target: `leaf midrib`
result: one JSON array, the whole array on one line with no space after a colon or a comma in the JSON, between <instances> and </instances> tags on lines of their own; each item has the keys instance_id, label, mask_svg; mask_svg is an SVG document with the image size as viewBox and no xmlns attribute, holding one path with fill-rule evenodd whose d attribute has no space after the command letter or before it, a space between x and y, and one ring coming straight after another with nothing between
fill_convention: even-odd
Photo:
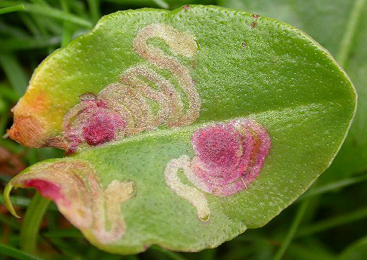
<instances>
[{"instance_id":1,"label":"leaf midrib","mask_svg":"<svg viewBox=\"0 0 367 260\"><path fill-rule=\"evenodd\" d=\"M72 157L90 152L97 150L103 149L107 149L114 146L118 146L126 143L130 143L138 141L142 141L148 138L158 138L173 135L180 132L192 132L196 129L199 129L205 126L212 124L218 123L229 122L238 119L245 118L240 116L235 117L231 117L224 120L216 121L206 121L202 123L195 123L188 126L178 128L162 129L157 129L152 131L137 135L114 141L104 144L98 147L92 148L86 148L72 154L68 157ZM333 103L336 101L343 99L337 99L329 100L322 102L316 102L301 104L294 106L288 106L277 109L270 109L258 112L253 112L248 116L246 118L250 118L255 115L266 114L272 112L280 112L292 109L293 110L297 110L301 108L308 108L318 106L325 106L329 103ZM346 139L344 135L343 140Z\"/></svg>"}]
</instances>

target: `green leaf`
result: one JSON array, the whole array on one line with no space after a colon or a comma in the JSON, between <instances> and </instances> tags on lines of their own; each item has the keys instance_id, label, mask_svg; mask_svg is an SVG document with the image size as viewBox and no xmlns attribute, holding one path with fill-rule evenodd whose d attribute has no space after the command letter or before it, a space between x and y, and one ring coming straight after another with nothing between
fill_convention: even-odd
<instances>
[{"instance_id":1,"label":"green leaf","mask_svg":"<svg viewBox=\"0 0 367 260\"><path fill-rule=\"evenodd\" d=\"M367 51L366 47L367 37L367 0L325 0L321 1L317 0L304 1L300 0L260 0L256 1L238 0L221 0L220 3L224 6L275 18L299 27L319 42L335 56L340 64L346 71L355 85L359 96L358 109L352 126L348 136L340 152L336 158L329 171L337 174L331 174L328 176L347 176L352 173L359 173L367 170L367 68Z\"/></svg>"},{"instance_id":2,"label":"green leaf","mask_svg":"<svg viewBox=\"0 0 367 260\"><path fill-rule=\"evenodd\" d=\"M113 253L130 254L143 251L152 244L179 251L196 251L217 246L250 228L263 226L301 195L330 164L345 138L356 108L356 94L350 81L328 52L301 31L283 23L267 18L221 8L198 6L186 6L173 11L147 9L120 12L104 17L91 32L76 39L47 58L36 70L26 93L14 109L14 124L9 132L10 137L26 146L36 147L52 146L67 150L70 156L66 158L49 160L32 166L10 181L4 193L6 205L15 214L8 197L12 187L35 187L44 197L54 200L62 214L81 231L90 242L100 248Z\"/></svg>"}]
</instances>

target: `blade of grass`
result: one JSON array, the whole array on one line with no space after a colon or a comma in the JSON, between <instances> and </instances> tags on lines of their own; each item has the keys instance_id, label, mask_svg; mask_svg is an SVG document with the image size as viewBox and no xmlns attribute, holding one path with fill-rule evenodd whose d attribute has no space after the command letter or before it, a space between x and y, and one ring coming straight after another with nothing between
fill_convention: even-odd
<instances>
[{"instance_id":1,"label":"blade of grass","mask_svg":"<svg viewBox=\"0 0 367 260\"><path fill-rule=\"evenodd\" d=\"M62 33L63 29L63 25L61 25L59 21L51 18L45 17L41 17L41 22L43 22L47 31L52 35L59 35ZM38 15L34 15L32 16L36 16Z\"/></svg>"},{"instance_id":2,"label":"blade of grass","mask_svg":"<svg viewBox=\"0 0 367 260\"><path fill-rule=\"evenodd\" d=\"M17 102L20 97L20 95L10 89L9 85L1 84L0 82L0 96L6 99L11 102Z\"/></svg>"},{"instance_id":3,"label":"blade of grass","mask_svg":"<svg viewBox=\"0 0 367 260\"><path fill-rule=\"evenodd\" d=\"M14 248L4 245L1 242L0 245L0 253L3 255L12 257L16 259L25 260L41 260L41 259L26 253L20 251Z\"/></svg>"},{"instance_id":4,"label":"blade of grass","mask_svg":"<svg viewBox=\"0 0 367 260\"><path fill-rule=\"evenodd\" d=\"M24 5L16 5L18 6L13 6L5 8L1 8L0 10L0 14L5 14L13 12L20 11L25 9Z\"/></svg>"},{"instance_id":5,"label":"blade of grass","mask_svg":"<svg viewBox=\"0 0 367 260\"><path fill-rule=\"evenodd\" d=\"M309 202L309 200L305 200L300 206L295 217L291 226L280 248L276 254L274 258L274 260L281 260L283 257L287 249L295 235L299 226L308 206Z\"/></svg>"},{"instance_id":6,"label":"blade of grass","mask_svg":"<svg viewBox=\"0 0 367 260\"><path fill-rule=\"evenodd\" d=\"M86 5L82 2L79 1L69 0L68 5L69 3L70 8L72 11L72 12L76 14L80 17L88 17L89 15L89 14L86 9Z\"/></svg>"},{"instance_id":7,"label":"blade of grass","mask_svg":"<svg viewBox=\"0 0 367 260\"><path fill-rule=\"evenodd\" d=\"M90 15L92 18L94 23L96 23L99 19L101 17L100 8L100 1L98 0L88 0L89 9L90 13Z\"/></svg>"},{"instance_id":8,"label":"blade of grass","mask_svg":"<svg viewBox=\"0 0 367 260\"><path fill-rule=\"evenodd\" d=\"M21 15L20 13L20 17L25 25L31 33L33 35L37 37L41 36L41 31L38 27L35 22L29 15L29 14L22 13Z\"/></svg>"},{"instance_id":9,"label":"blade of grass","mask_svg":"<svg viewBox=\"0 0 367 260\"><path fill-rule=\"evenodd\" d=\"M61 34L61 30L54 29L57 27L52 19L34 14L23 13L23 21L30 30L35 37L36 39L40 37L49 38L52 34L56 35L60 35ZM54 49L52 47L54 46L47 46L48 50L48 53L52 53Z\"/></svg>"},{"instance_id":10,"label":"blade of grass","mask_svg":"<svg viewBox=\"0 0 367 260\"><path fill-rule=\"evenodd\" d=\"M303 201L303 200L314 196L319 195L333 191L347 187L356 184L363 182L367 180L367 174L363 174L362 176L352 177L330 183L326 185L316 188L304 194L298 201Z\"/></svg>"},{"instance_id":11,"label":"blade of grass","mask_svg":"<svg viewBox=\"0 0 367 260\"><path fill-rule=\"evenodd\" d=\"M20 234L20 246L22 250L28 253L32 253L35 251L37 244L39 231L41 222L48 207L51 200L44 199L40 194L36 193L31 202L26 212L21 229Z\"/></svg>"},{"instance_id":12,"label":"blade of grass","mask_svg":"<svg viewBox=\"0 0 367 260\"><path fill-rule=\"evenodd\" d=\"M12 85L14 89L19 95L23 95L25 91L28 84L28 78L16 57L14 54L6 53L2 53L0 56L0 64L2 67L7 77Z\"/></svg>"},{"instance_id":13,"label":"blade of grass","mask_svg":"<svg viewBox=\"0 0 367 260\"><path fill-rule=\"evenodd\" d=\"M29 36L24 30L16 26L8 25L3 20L0 24L0 32L5 35L17 38L25 38Z\"/></svg>"},{"instance_id":14,"label":"blade of grass","mask_svg":"<svg viewBox=\"0 0 367 260\"><path fill-rule=\"evenodd\" d=\"M70 23L66 21L64 21L63 25L63 29L61 46L65 46L71 39L72 35L72 29ZM60 0L60 2L63 12L67 15L69 12L69 8L67 0Z\"/></svg>"},{"instance_id":15,"label":"blade of grass","mask_svg":"<svg viewBox=\"0 0 367 260\"><path fill-rule=\"evenodd\" d=\"M87 20L81 18L75 15L70 14L66 14L62 11L51 7L35 4L31 4L24 2L22 2L2 1L1 3L0 1L0 6L12 6L16 3L24 4L25 8L22 12L28 12L34 14L41 15L59 20L66 21L70 22L71 23L89 28L92 28L93 26L91 22Z\"/></svg>"},{"instance_id":16,"label":"blade of grass","mask_svg":"<svg viewBox=\"0 0 367 260\"><path fill-rule=\"evenodd\" d=\"M42 32L42 36L49 36L49 32L50 33L54 35L60 35L62 31L62 29L58 22L53 19L41 16L41 17L35 14L32 14L32 17L35 22ZM40 0L30 0L32 3L38 5L52 8L51 7L46 1Z\"/></svg>"},{"instance_id":17,"label":"blade of grass","mask_svg":"<svg viewBox=\"0 0 367 260\"><path fill-rule=\"evenodd\" d=\"M27 160L29 165L31 165L37 162L38 161L37 154L37 149L35 148L29 148L27 149L27 153L26 160Z\"/></svg>"},{"instance_id":18,"label":"blade of grass","mask_svg":"<svg viewBox=\"0 0 367 260\"><path fill-rule=\"evenodd\" d=\"M92 23L86 20L74 15L70 14L66 14L62 11L53 8L36 5L25 5L26 9L24 11L40 15L42 15L56 19L64 21L67 21L71 23L89 28L93 27Z\"/></svg>"},{"instance_id":19,"label":"blade of grass","mask_svg":"<svg viewBox=\"0 0 367 260\"><path fill-rule=\"evenodd\" d=\"M296 237L300 237L309 236L338 226L347 224L367 217L367 208L363 208L356 211L339 216L320 221L320 222L306 226L299 230L299 231L296 235Z\"/></svg>"},{"instance_id":20,"label":"blade of grass","mask_svg":"<svg viewBox=\"0 0 367 260\"><path fill-rule=\"evenodd\" d=\"M46 221L48 226L48 230L52 231L51 232L55 230L57 231L59 230L58 223L58 217L59 217L58 213L48 210L48 211L45 217L46 217ZM51 207L51 204L50 205ZM42 234L43 236L43 233Z\"/></svg>"},{"instance_id":21,"label":"blade of grass","mask_svg":"<svg viewBox=\"0 0 367 260\"><path fill-rule=\"evenodd\" d=\"M356 0L353 7L352 11L349 17L348 22L346 26L345 32L340 45L339 50L339 51L336 56L336 59L342 67L344 67L348 64L346 64L347 60L352 48L353 39L355 35L358 25L359 20L362 15L364 8L365 3L366 5L366 0Z\"/></svg>"},{"instance_id":22,"label":"blade of grass","mask_svg":"<svg viewBox=\"0 0 367 260\"><path fill-rule=\"evenodd\" d=\"M13 38L8 40L0 40L0 52L5 52L22 50L39 49L60 45L61 39L61 37L42 37L38 38L16 39Z\"/></svg>"}]
</instances>

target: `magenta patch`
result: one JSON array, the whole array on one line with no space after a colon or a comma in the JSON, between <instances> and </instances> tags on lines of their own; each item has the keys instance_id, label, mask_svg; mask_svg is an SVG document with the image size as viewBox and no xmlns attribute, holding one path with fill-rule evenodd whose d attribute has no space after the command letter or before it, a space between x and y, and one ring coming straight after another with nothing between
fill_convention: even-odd
<instances>
[{"instance_id":1,"label":"magenta patch","mask_svg":"<svg viewBox=\"0 0 367 260\"><path fill-rule=\"evenodd\" d=\"M240 141L241 137L237 130L231 125L218 125L206 128L196 131L192 139L192 141L195 150L200 160L205 162L207 166L213 169L227 169L231 167L236 167L240 160L239 153L242 149Z\"/></svg>"},{"instance_id":2,"label":"magenta patch","mask_svg":"<svg viewBox=\"0 0 367 260\"><path fill-rule=\"evenodd\" d=\"M29 187L37 189L38 192L44 197L48 199L50 199L56 202L60 201L65 199L62 193L61 194L61 189L58 185L47 180L37 179L29 179L31 180L26 180L23 182L25 187Z\"/></svg>"},{"instance_id":3,"label":"magenta patch","mask_svg":"<svg viewBox=\"0 0 367 260\"><path fill-rule=\"evenodd\" d=\"M91 146L99 145L116 139L118 135L123 134L126 124L126 120L117 112L107 107L106 103L98 99L94 94L86 93L80 97L81 103L76 107L75 107L67 121L68 123L65 127L66 131L66 135L70 143L69 153L75 152L81 143L86 143Z\"/></svg>"},{"instance_id":4,"label":"magenta patch","mask_svg":"<svg viewBox=\"0 0 367 260\"><path fill-rule=\"evenodd\" d=\"M226 124L219 124L200 129L195 132L192 138L192 142L196 155L192 162L191 167L195 177L191 180L200 188L207 192L217 196L228 196L236 193L246 188L251 182L255 180L263 166L265 160L269 152L271 145L270 137L264 127L250 118L245 120L236 120Z\"/></svg>"},{"instance_id":5,"label":"magenta patch","mask_svg":"<svg viewBox=\"0 0 367 260\"><path fill-rule=\"evenodd\" d=\"M115 138L115 134L119 129L124 127L124 123L121 120L119 116L112 112L105 109L99 109L91 113L87 119L86 123L84 125L82 135L89 145L95 146L112 140Z\"/></svg>"}]
</instances>

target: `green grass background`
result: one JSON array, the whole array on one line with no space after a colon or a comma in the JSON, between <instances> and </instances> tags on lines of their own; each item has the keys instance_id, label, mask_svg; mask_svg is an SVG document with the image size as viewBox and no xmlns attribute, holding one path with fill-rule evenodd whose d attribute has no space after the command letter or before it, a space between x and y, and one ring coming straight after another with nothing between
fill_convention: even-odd
<instances>
[{"instance_id":1,"label":"green grass background","mask_svg":"<svg viewBox=\"0 0 367 260\"><path fill-rule=\"evenodd\" d=\"M117 259L196 259L204 260L223 259L227 260L244 259L278 259L316 260L339 259L358 260L367 259L367 156L367 148L364 141L367 137L367 115L364 111L367 88L367 63L366 59L367 33L366 27L367 7L365 0L312 0L308 1L286 0L190 0L87 0L31 0L27 1L0 1L0 137L12 123L11 108L25 91L32 72L45 57L74 38L90 30L102 15L125 9L148 7L173 9L185 4L197 3L204 4L215 4L269 16L283 20L299 27L311 35L333 54L351 77L359 93L359 111L347 143L331 168L314 185L310 190L263 228L248 231L215 249L206 250L198 253L175 253L156 246L139 255L127 256L112 255L99 250L89 244L77 229L73 228L58 212L54 204L50 204L30 190L18 190L13 193L13 201L20 215L27 217L17 220L8 213L0 198L0 259ZM64 156L62 152L50 148L34 149L25 148L8 139L0 139L0 191L3 192L5 185L15 173L19 172L22 168L44 159ZM40 204L44 205L45 216L40 210ZM39 210L34 212L35 204Z\"/></svg>"}]
</instances>

